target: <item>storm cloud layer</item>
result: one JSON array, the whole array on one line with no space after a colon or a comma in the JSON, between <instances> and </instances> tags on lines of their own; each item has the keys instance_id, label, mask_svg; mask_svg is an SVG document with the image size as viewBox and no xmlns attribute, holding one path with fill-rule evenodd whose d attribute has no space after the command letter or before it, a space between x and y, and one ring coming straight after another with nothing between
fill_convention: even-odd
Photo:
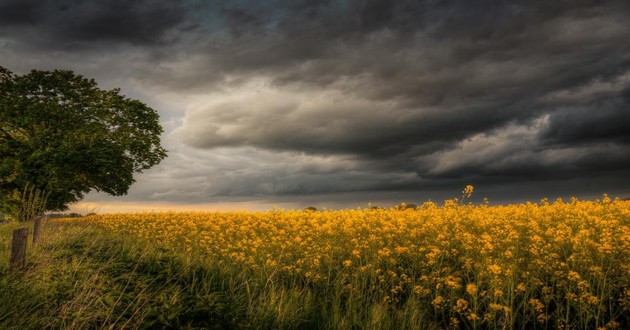
<instances>
[{"instance_id":1,"label":"storm cloud layer","mask_svg":"<svg viewBox=\"0 0 630 330\"><path fill-rule=\"evenodd\" d=\"M367 199L384 192L458 192L463 184L473 183L498 196L512 192L508 199L522 199L514 189L523 188L529 196L539 197L550 192L560 195L591 195L606 192L630 195L630 25L630 4L626 1L293 1L62 1L0 0L0 65L20 73L30 69L66 68L96 79L106 86L117 87L160 111L167 133L163 139L171 151L171 159L142 176L128 198L135 200L210 202L237 196L242 199L300 195L305 196L352 193Z\"/></svg>"}]
</instances>

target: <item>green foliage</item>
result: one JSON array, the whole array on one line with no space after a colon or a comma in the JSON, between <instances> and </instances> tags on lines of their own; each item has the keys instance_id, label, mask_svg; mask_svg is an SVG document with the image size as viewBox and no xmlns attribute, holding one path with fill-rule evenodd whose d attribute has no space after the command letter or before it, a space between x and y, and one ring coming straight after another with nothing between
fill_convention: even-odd
<instances>
[{"instance_id":1,"label":"green foliage","mask_svg":"<svg viewBox=\"0 0 630 330\"><path fill-rule=\"evenodd\" d=\"M20 275L8 271L8 249L0 249L0 301L9 303L0 304L0 329L168 329L227 329L244 327L246 318L242 302L227 294L229 290L226 286L228 282L218 268L195 263L182 254L153 247L134 238L114 235L98 227L79 224L51 222L47 224L39 245L27 248L27 268ZM11 231L19 223L0 225L0 247L7 247Z\"/></svg>"},{"instance_id":2,"label":"green foliage","mask_svg":"<svg viewBox=\"0 0 630 330\"><path fill-rule=\"evenodd\" d=\"M79 213L73 212L69 213L51 213L47 214L47 217L52 219L53 218L78 218L83 217L83 215ZM93 215L96 213L92 213L89 215Z\"/></svg>"},{"instance_id":3,"label":"green foliage","mask_svg":"<svg viewBox=\"0 0 630 330\"><path fill-rule=\"evenodd\" d=\"M70 71L34 71L19 77L0 66L0 210L8 213L15 209L10 205L17 203L14 197L24 193L28 184L41 194L46 191L46 210L65 210L68 203L76 202L92 189L115 195L125 195L134 181L133 174L154 166L166 157L166 150L160 146L160 135L163 131L156 111L139 101L127 98L119 93L119 89L99 90L95 81L87 79Z\"/></svg>"}]
</instances>

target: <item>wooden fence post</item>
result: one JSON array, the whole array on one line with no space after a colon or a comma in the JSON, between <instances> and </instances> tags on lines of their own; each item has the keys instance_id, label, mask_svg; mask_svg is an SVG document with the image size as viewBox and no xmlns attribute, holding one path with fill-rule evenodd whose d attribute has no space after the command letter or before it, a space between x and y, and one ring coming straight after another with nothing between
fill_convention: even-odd
<instances>
[{"instance_id":1,"label":"wooden fence post","mask_svg":"<svg viewBox=\"0 0 630 330\"><path fill-rule=\"evenodd\" d=\"M25 264L25 259L27 242L28 234L28 228L20 228L13 231L12 247L10 261L10 270L12 271L18 268L22 268Z\"/></svg>"},{"instance_id":2,"label":"wooden fence post","mask_svg":"<svg viewBox=\"0 0 630 330\"><path fill-rule=\"evenodd\" d=\"M34 219L33 236L33 242L32 240L33 245L37 245L39 238L41 225L43 218L43 216L39 216Z\"/></svg>"}]
</instances>

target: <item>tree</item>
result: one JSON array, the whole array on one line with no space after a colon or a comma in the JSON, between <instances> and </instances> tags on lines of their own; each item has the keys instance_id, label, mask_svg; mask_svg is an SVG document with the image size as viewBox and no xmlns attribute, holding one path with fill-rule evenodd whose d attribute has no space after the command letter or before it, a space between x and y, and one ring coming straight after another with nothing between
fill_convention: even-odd
<instances>
[{"instance_id":1,"label":"tree","mask_svg":"<svg viewBox=\"0 0 630 330\"><path fill-rule=\"evenodd\" d=\"M0 66L0 211L21 218L18 210L28 204L39 204L43 210L65 210L69 203L80 201L89 190L102 191L112 195L124 195L135 181L133 175L157 164L166 157L166 151L160 144L160 136L163 131L157 112L140 101L127 98L118 89L100 90L93 79L87 79L70 71L33 71L21 77Z\"/></svg>"}]
</instances>

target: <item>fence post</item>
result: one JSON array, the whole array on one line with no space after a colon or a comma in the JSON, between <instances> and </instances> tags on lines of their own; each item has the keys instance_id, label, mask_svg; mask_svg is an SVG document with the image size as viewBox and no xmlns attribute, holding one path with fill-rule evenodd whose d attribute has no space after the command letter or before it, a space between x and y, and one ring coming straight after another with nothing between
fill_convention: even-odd
<instances>
[{"instance_id":1,"label":"fence post","mask_svg":"<svg viewBox=\"0 0 630 330\"><path fill-rule=\"evenodd\" d=\"M37 245L39 238L41 225L43 218L43 216L39 216L34 219L33 236L33 242L32 240L33 245Z\"/></svg>"},{"instance_id":2,"label":"fence post","mask_svg":"<svg viewBox=\"0 0 630 330\"><path fill-rule=\"evenodd\" d=\"M28 234L28 228L20 228L13 231L12 247L10 261L10 270L14 270L18 268L22 268L25 263L25 259L27 242Z\"/></svg>"}]
</instances>

